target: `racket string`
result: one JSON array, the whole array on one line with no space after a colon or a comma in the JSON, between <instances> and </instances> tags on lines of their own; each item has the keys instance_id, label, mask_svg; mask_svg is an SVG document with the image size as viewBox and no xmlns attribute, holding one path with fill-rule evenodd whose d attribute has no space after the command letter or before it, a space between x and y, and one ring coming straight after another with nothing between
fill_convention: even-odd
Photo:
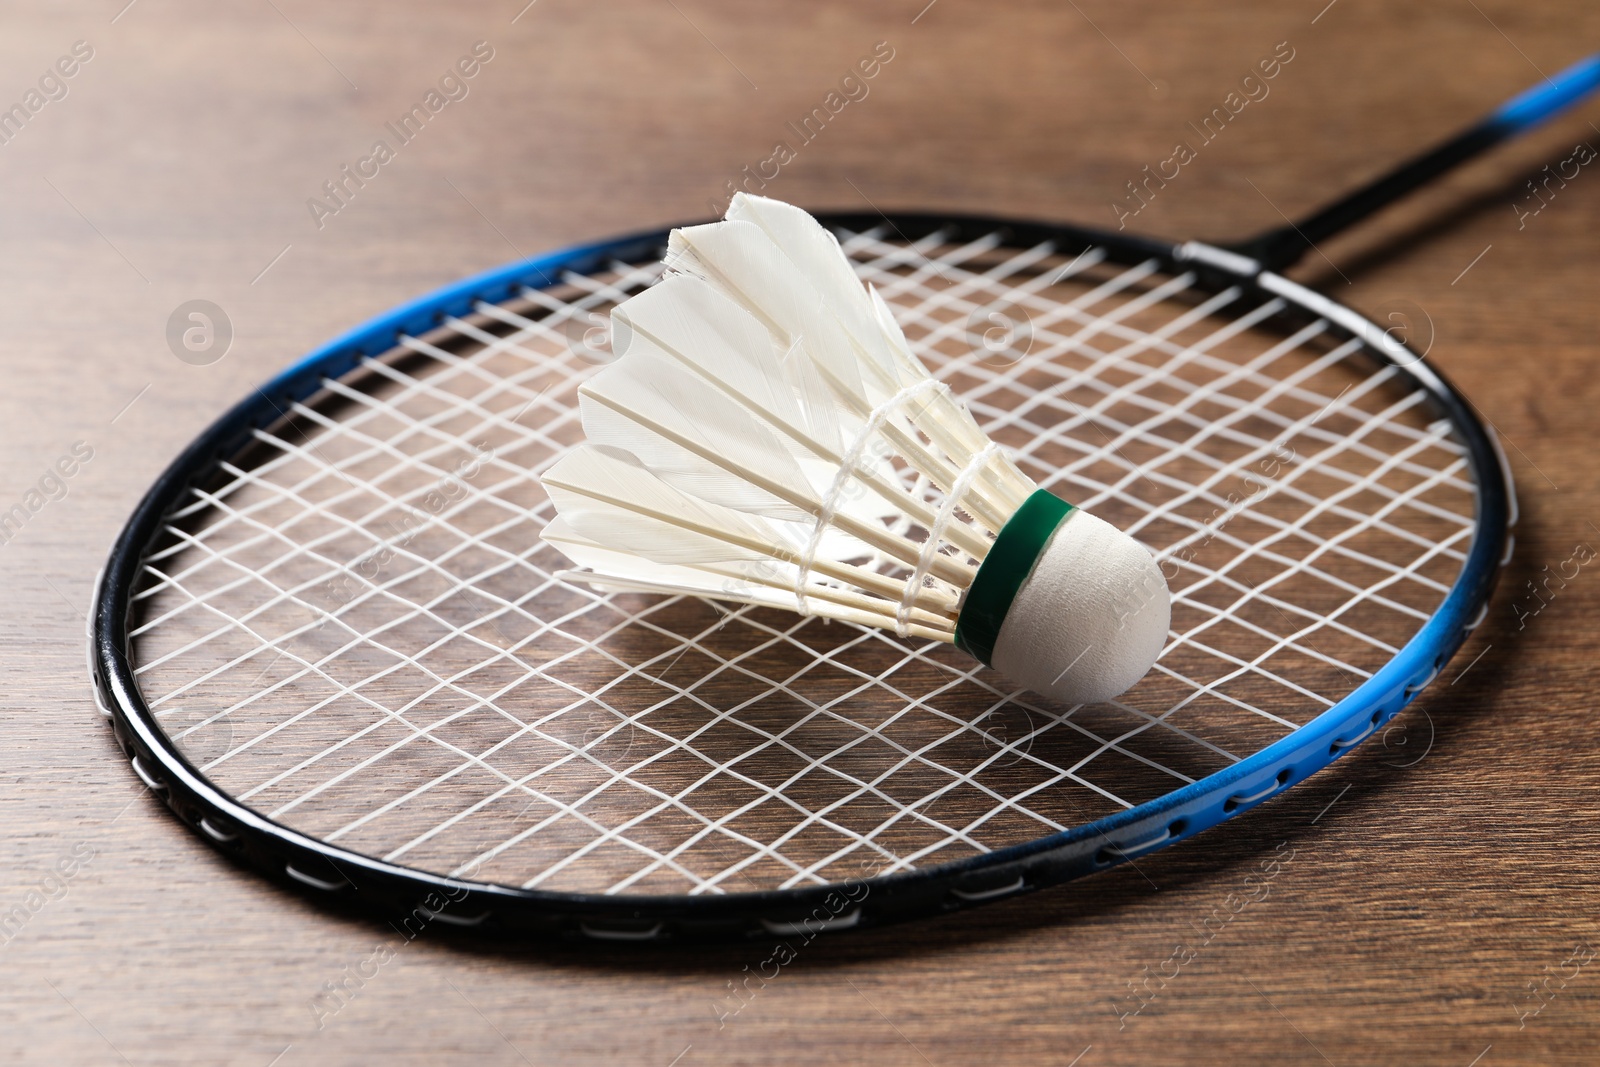
<instances>
[{"instance_id":1,"label":"racket string","mask_svg":"<svg viewBox=\"0 0 1600 1067\"><path fill-rule=\"evenodd\" d=\"M1118 438L1107 441L1102 449L1087 454L1078 464L1089 465L1104 458L1107 452L1119 452L1119 446L1144 435L1142 431L1155 422L1169 423L1177 418L1192 422L1198 431L1197 435L1175 445L1163 439L1159 443L1169 445L1166 454L1140 465L1127 462L1128 478L1151 477L1151 470L1159 471L1164 461L1177 454L1196 455L1200 439L1213 433L1225 431L1229 420L1207 422L1190 417L1183 407L1214 397L1234 381L1256 373L1261 365L1273 362L1325 328L1325 324L1318 322L1303 328L1300 332L1255 360L1228 367L1228 374L1213 379L1202 388L1188 387L1189 394L1182 405L1162 405L1146 400L1153 413L1143 426L1131 427L1103 416L1103 408L1075 415L1068 428L1074 428L1097 413L1119 433ZM1230 419L1262 408L1274 398L1274 394L1290 389L1302 380L1343 359L1358 347L1358 342L1348 342L1287 378L1274 381L1272 388L1250 405L1235 400L1236 413ZM1252 325L1262 317L1281 309L1281 302L1267 302L1241 319L1225 325L1201 343L1179 351L1179 358L1190 358L1201 353L1218 338L1236 333L1245 326ZM1276 444L1251 436L1232 434L1237 439L1243 437L1256 448L1257 455L1234 460L1233 469L1222 467L1209 479L1196 485L1189 496L1198 496L1213 484L1270 451ZM1171 374L1175 369L1174 361L1148 372L1145 377L1127 383L1115 390L1108 390L1109 406L1138 392L1139 387L1146 385L1157 375ZM1341 449L1357 444L1373 427L1393 422L1396 411L1392 408L1366 420L1357 434L1331 438ZM1199 309L1209 314L1234 298L1235 291L1230 290L1200 304ZM1385 525L1385 531L1407 537L1424 547L1431 547L1427 540L1391 525ZM1343 399L1344 395L1328 398L1318 394L1316 399L1328 401L1313 419L1319 418ZM1373 389L1390 376L1381 372L1361 383L1361 390ZM1380 479L1370 478L1355 484L1362 489L1382 488ZM1102 354L1102 359L1109 361L1125 357L1129 352L1122 350L1116 353ZM1292 474L1278 485L1277 490L1293 491ZM1170 282L1151 291L1165 297L1172 293ZM1359 561L1370 565L1389 566L1373 557L1364 555ZM1422 400L1421 392L1412 392L1403 403L1412 404ZM1124 486L1099 486L1104 491L1114 495ZM1115 282L1131 274L1142 275L1143 266L1118 276ZM990 432L995 432L1004 415L987 426ZM1084 503L1092 509L1102 498L1092 497ZM1441 596L1448 588L1440 583L1432 583ZM1288 429L1299 431L1305 430L1306 420ZM1143 337L1147 339L1159 337L1168 327ZM1345 516L1358 521L1363 517L1347 510ZM1048 397L1053 390L1041 390L1035 397ZM1309 504L1316 500L1308 494L1298 494ZM1193 309L1172 321L1183 322L1186 315L1194 315ZM1111 282L1094 292L1118 287ZM1345 477L1350 477L1336 467L1325 466ZM1207 502L1219 504L1224 502L1212 496ZM1298 523L1302 528L1314 513ZM1278 440L1294 439L1292 434L1286 434ZM1137 533L1140 524L1136 523L1129 529ZM1197 526L1197 533L1204 533L1204 527ZM1187 277L1173 280L1187 283ZM1290 528L1297 533L1303 532L1300 528ZM1084 301L1071 302L1081 307ZM1091 376L1096 385L1106 388ZM1394 459L1393 455L1386 457L1386 462ZM1135 306L1136 301L1124 307Z\"/></svg>"}]
</instances>

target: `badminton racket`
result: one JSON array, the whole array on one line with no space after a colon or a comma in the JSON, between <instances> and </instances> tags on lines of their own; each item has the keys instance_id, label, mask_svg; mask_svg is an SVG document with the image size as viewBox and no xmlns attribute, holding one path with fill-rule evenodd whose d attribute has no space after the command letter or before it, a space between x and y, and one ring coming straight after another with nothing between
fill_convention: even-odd
<instances>
[{"instance_id":1,"label":"badminton racket","mask_svg":"<svg viewBox=\"0 0 1600 1067\"><path fill-rule=\"evenodd\" d=\"M1172 589L1171 634L1153 671L1115 702L1054 707L942 643L755 606L597 590L558 576L569 564L538 536L553 513L538 476L582 440L575 390L608 359L607 310L660 278L665 231L541 254L454 284L376 318L304 357L215 421L156 480L118 538L96 587L89 653L98 699L138 777L209 844L281 882L420 926L617 941L813 934L950 911L1089 875L1195 835L1290 788L1374 735L1429 684L1485 614L1496 574L1511 552L1515 502L1503 455L1472 407L1403 337L1281 273L1316 243L1589 94L1600 81L1595 57L1509 101L1481 123L1301 222L1229 247L1101 232L1047 222L872 212L824 215L859 275L881 293L917 355L1035 482L1125 530L1153 551Z\"/></svg>"}]
</instances>

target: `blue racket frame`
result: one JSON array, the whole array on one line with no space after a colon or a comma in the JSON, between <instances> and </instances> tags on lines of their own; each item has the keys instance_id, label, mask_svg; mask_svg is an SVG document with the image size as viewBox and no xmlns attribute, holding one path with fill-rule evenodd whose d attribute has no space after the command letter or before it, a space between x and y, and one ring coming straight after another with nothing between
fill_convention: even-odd
<instances>
[{"instance_id":1,"label":"blue racket frame","mask_svg":"<svg viewBox=\"0 0 1600 1067\"><path fill-rule=\"evenodd\" d=\"M1500 567L1510 556L1515 509L1510 476L1497 444L1464 399L1444 378L1368 319L1267 269L1246 255L1192 242L1180 246L1065 226L980 217L821 215L823 223L851 233L886 226L910 241L937 232L957 242L999 232L1008 244L1031 247L1047 240L1067 256L1096 246L1121 263L1158 258L1167 272L1195 271L1203 288L1241 287L1247 300L1283 300L1286 320L1322 317L1340 334L1363 339L1367 357L1390 364L1427 394L1465 452L1477 487L1477 529L1460 574L1440 607L1390 662L1336 705L1287 737L1191 785L1122 812L1027 843L913 872L815 888L708 896L578 895L516 888L424 873L330 845L271 820L234 800L189 762L158 724L138 687L128 654L128 618L144 552L157 538L170 511L260 430L286 418L290 407L371 358L487 304L558 284L566 272L590 273L660 259L667 230L578 246L498 267L396 308L329 342L260 387L200 435L155 482L118 538L97 589L91 636L91 667L101 704L138 776L208 842L278 880L358 907L501 935L541 934L627 941L680 937L801 935L946 912L1089 875L1193 836L1258 805L1345 755L1384 726L1423 690L1483 618Z\"/></svg>"}]
</instances>

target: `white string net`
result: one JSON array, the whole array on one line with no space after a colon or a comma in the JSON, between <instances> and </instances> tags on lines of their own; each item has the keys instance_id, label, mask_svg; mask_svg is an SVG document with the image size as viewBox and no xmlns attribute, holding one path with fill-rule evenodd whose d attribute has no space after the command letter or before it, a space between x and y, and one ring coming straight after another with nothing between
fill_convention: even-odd
<instances>
[{"instance_id":1,"label":"white string net","mask_svg":"<svg viewBox=\"0 0 1600 1067\"><path fill-rule=\"evenodd\" d=\"M1319 320L1289 332L1268 322L1280 306L1198 291L1188 277L987 239L960 245L874 233L844 236L846 252L893 307L916 351L1038 484L1126 530L1158 551L1173 592L1172 635L1154 672L1116 702L1071 709L1049 705L946 645L760 608L591 590L551 578L569 564L537 537L551 512L536 475L581 438L575 388L605 357L604 312L657 277L658 267L623 265L489 307L372 360L302 404L175 509L136 592L132 653L141 690L180 750L221 788L276 821L346 848L427 871L550 890L644 894L717 893L806 886L954 861L1084 823L1182 787L1285 736L1352 691L1419 629L1458 575L1474 532L1474 489L1463 453L1422 395L1392 370L1378 370Z\"/></svg>"}]
</instances>

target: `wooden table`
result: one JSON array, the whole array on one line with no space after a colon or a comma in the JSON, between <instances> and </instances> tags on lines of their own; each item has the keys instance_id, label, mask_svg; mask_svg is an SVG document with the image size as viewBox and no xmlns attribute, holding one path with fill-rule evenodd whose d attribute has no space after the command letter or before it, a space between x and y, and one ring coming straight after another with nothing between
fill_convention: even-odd
<instances>
[{"instance_id":1,"label":"wooden table","mask_svg":"<svg viewBox=\"0 0 1600 1067\"><path fill-rule=\"evenodd\" d=\"M7 673L0 723L0 913L24 902L64 857L77 867L0 946L0 1043L8 1062L781 1064L1478 1063L1593 1063L1600 1058L1600 966L1582 970L1534 1016L1528 990L1600 936L1593 697L1600 583L1587 569L1533 616L1523 584L1600 537L1595 274L1600 181L1587 167L1535 216L1517 217L1529 175L1598 136L1593 103L1324 250L1335 264L1306 275L1367 311L1410 300L1437 331L1432 356L1502 432L1522 495L1516 559L1484 625L1384 749L1373 745L1236 824L1095 879L937 921L818 941L725 1028L711 1006L754 955L749 947L639 953L528 946L497 951L419 939L319 1031L310 998L393 936L382 926L328 913L228 865L140 791L95 708L84 669L83 615L106 548L142 490L188 439L255 382L348 324L468 272L566 242L694 218L881 40L895 52L869 90L784 169L768 192L812 207L934 207L1115 225L1112 199L1283 41L1295 56L1260 100L1130 224L1149 233L1227 237L1278 224L1413 152L1600 43L1600 9L1589 3L1323 1L1192 5L935 3L746 5L720 0L349 5L103 1L7 13L0 41L0 102L19 100L61 57L93 50L0 150L5 391L0 511L21 499L76 441L94 455L0 552ZM494 49L468 91L320 226L306 204L478 40ZM1264 899L1237 913L1138 1016L1118 1017L1132 982L1160 966L1280 843L1295 856ZM165 342L168 314L191 298L217 302L236 331L227 357L207 367L180 362Z\"/></svg>"}]
</instances>

